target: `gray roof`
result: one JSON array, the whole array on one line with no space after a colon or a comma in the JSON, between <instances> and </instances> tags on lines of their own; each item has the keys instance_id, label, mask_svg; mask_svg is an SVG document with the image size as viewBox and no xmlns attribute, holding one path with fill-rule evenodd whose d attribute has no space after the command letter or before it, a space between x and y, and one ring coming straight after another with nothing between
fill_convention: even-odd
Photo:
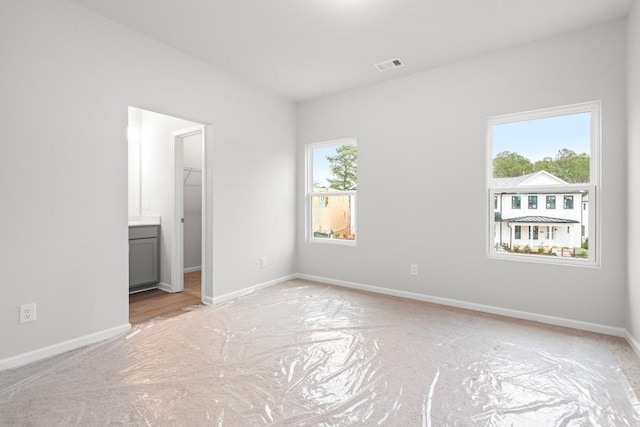
<instances>
[{"instance_id":1,"label":"gray roof","mask_svg":"<svg viewBox=\"0 0 640 427\"><path fill-rule=\"evenodd\" d=\"M538 173L540 171L536 171L528 174L516 177L493 178L493 186L498 187L514 187L518 186L522 183Z\"/></svg>"},{"instance_id":2,"label":"gray roof","mask_svg":"<svg viewBox=\"0 0 640 427\"><path fill-rule=\"evenodd\" d=\"M502 222L503 221L522 223L535 223L558 224L566 224L579 223L578 221L569 219L555 218L551 217L539 216L522 216L524 217L507 218L503 218Z\"/></svg>"},{"instance_id":3,"label":"gray roof","mask_svg":"<svg viewBox=\"0 0 640 427\"><path fill-rule=\"evenodd\" d=\"M501 177L492 179L492 185L499 188L502 187L517 187L524 184L528 180L537 175L544 175L557 181L558 184L567 184L564 180L544 170L540 170L531 173L516 177Z\"/></svg>"}]
</instances>

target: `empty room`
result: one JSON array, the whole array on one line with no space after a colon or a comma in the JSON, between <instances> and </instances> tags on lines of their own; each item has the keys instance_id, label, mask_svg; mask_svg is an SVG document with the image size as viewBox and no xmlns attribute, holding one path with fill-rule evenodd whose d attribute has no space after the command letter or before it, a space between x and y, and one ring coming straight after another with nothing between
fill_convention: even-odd
<instances>
[{"instance_id":1,"label":"empty room","mask_svg":"<svg viewBox=\"0 0 640 427\"><path fill-rule=\"evenodd\" d=\"M640 426L640 301L640 200L635 185L640 185L640 7L637 0L446 1L442 0L1 0L0 5L0 101L3 137L0 155L0 426L132 425L307 426Z\"/></svg>"}]
</instances>

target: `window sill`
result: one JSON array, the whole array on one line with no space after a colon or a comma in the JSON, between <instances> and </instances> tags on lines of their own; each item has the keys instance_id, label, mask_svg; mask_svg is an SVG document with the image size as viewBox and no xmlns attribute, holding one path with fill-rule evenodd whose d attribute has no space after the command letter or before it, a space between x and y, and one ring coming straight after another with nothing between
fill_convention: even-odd
<instances>
[{"instance_id":1,"label":"window sill","mask_svg":"<svg viewBox=\"0 0 640 427\"><path fill-rule=\"evenodd\" d=\"M595 268L600 268L599 262L595 260L584 259L580 258L560 257L544 255L539 255L503 253L499 253L491 252L486 256L490 259L497 260L523 262L538 264L556 265L576 267Z\"/></svg>"},{"instance_id":2,"label":"window sill","mask_svg":"<svg viewBox=\"0 0 640 427\"><path fill-rule=\"evenodd\" d=\"M343 246L350 246L354 247L357 246L357 241L353 240L333 239L308 238L306 243L312 243L325 244Z\"/></svg>"}]
</instances>

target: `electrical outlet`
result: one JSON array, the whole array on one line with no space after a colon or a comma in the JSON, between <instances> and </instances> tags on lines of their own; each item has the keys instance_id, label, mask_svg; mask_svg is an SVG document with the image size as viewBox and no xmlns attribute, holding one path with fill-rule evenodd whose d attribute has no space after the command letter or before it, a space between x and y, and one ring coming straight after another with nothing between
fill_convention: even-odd
<instances>
[{"instance_id":1,"label":"electrical outlet","mask_svg":"<svg viewBox=\"0 0 640 427\"><path fill-rule=\"evenodd\" d=\"M36 320L36 303L32 303L30 304L20 305L20 316L19 320L21 324L22 323L32 322Z\"/></svg>"},{"instance_id":2,"label":"electrical outlet","mask_svg":"<svg viewBox=\"0 0 640 427\"><path fill-rule=\"evenodd\" d=\"M266 268L267 266L267 258L268 257L264 256L262 257L261 258L261 268Z\"/></svg>"},{"instance_id":3,"label":"electrical outlet","mask_svg":"<svg viewBox=\"0 0 640 427\"><path fill-rule=\"evenodd\" d=\"M413 275L418 275L418 265L416 264L411 264L410 267L410 274Z\"/></svg>"}]
</instances>

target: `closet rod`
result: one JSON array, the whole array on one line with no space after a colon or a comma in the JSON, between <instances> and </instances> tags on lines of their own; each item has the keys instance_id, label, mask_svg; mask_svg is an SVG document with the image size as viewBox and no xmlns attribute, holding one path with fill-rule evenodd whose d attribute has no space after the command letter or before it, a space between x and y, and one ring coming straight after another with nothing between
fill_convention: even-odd
<instances>
[{"instance_id":1,"label":"closet rod","mask_svg":"<svg viewBox=\"0 0 640 427\"><path fill-rule=\"evenodd\" d=\"M202 170L197 168L186 167L185 166L184 171L187 171L187 173L183 181L183 183L184 185L187 181L189 177L192 172L202 172Z\"/></svg>"}]
</instances>

